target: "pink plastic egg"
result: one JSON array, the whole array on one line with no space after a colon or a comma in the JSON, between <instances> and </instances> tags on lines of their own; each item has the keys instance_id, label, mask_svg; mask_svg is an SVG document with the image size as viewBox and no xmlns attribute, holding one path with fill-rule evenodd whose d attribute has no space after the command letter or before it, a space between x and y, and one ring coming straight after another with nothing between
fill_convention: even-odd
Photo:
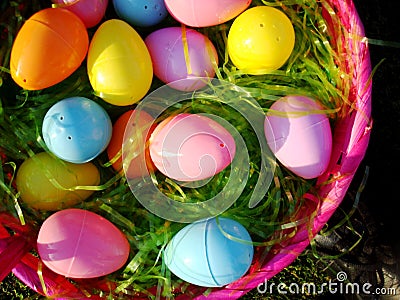
<instances>
[{"instance_id":1,"label":"pink plastic egg","mask_svg":"<svg viewBox=\"0 0 400 300\"><path fill-rule=\"evenodd\" d=\"M120 230L108 220L92 212L86 210L71 208L54 213L43 222L38 235L37 244L38 252L44 264L53 271L64 276L72 278L93 278L109 274L121 268L126 262L129 255L130 247L126 238Z\"/></svg>"},{"instance_id":2,"label":"pink plastic egg","mask_svg":"<svg viewBox=\"0 0 400 300\"><path fill-rule=\"evenodd\" d=\"M82 20L86 27L86 28L90 28L98 25L104 16L108 5L108 0L53 0L53 2L56 6L64 8L72 12L78 16Z\"/></svg>"},{"instance_id":3,"label":"pink plastic egg","mask_svg":"<svg viewBox=\"0 0 400 300\"><path fill-rule=\"evenodd\" d=\"M313 99L303 96L292 95L281 98L272 105L266 117L265 128L265 133L268 144L278 160L287 168L297 175L307 179L315 178L321 175L326 169L329 163L332 147L332 135L328 117L323 112L324 108Z\"/></svg>"},{"instance_id":4,"label":"pink plastic egg","mask_svg":"<svg viewBox=\"0 0 400 300\"><path fill-rule=\"evenodd\" d=\"M204 87L207 83L203 77L213 78L215 74L215 68L218 64L218 58L216 50L214 46L208 37L192 29L177 27L166 27L153 32L145 38L145 43L150 53L153 65L154 74L162 81L175 89L185 91L192 91ZM173 82L178 80L180 82Z\"/></svg>"},{"instance_id":5,"label":"pink plastic egg","mask_svg":"<svg viewBox=\"0 0 400 300\"><path fill-rule=\"evenodd\" d=\"M236 149L235 142L231 134L217 122L205 116L194 114L182 113L164 120L156 127L150 138L150 156L158 170L170 178L181 181L195 181L205 179L213 176L221 171L231 163L235 154Z\"/></svg>"},{"instance_id":6,"label":"pink plastic egg","mask_svg":"<svg viewBox=\"0 0 400 300\"><path fill-rule=\"evenodd\" d=\"M165 0L166 7L170 14L178 21L186 25L196 27L206 27L221 24L234 18L246 9L250 4L252 0Z\"/></svg>"}]
</instances>

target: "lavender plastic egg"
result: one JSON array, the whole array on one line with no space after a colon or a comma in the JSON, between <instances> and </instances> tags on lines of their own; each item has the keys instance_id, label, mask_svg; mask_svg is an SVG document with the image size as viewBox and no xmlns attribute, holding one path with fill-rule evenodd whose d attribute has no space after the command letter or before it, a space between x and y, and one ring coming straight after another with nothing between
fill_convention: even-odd
<instances>
[{"instance_id":1,"label":"lavender plastic egg","mask_svg":"<svg viewBox=\"0 0 400 300\"><path fill-rule=\"evenodd\" d=\"M278 160L287 168L297 175L307 179L315 178L321 175L326 169L329 163L332 149L332 136L330 124L327 115L323 112L324 108L315 100L308 97L295 95L291 95L279 99L271 106L266 118L269 122L265 122L265 133L268 144Z\"/></svg>"},{"instance_id":2,"label":"lavender plastic egg","mask_svg":"<svg viewBox=\"0 0 400 300\"><path fill-rule=\"evenodd\" d=\"M218 56L214 46L208 37L197 31L192 29L177 27L168 27L154 31L145 38L145 43L149 51L152 60L154 73L159 79L173 88L182 91L192 91L204 87L207 83L203 78L213 78L215 75L215 69L218 64Z\"/></svg>"},{"instance_id":3,"label":"lavender plastic egg","mask_svg":"<svg viewBox=\"0 0 400 300\"><path fill-rule=\"evenodd\" d=\"M105 150L111 138L112 130L112 124L110 118L107 113L99 104L94 101L84 97L70 97L62 100L53 105L47 112L43 120L42 131L43 137L46 144L50 151L58 157L66 161L74 163L84 163L93 159Z\"/></svg>"},{"instance_id":4,"label":"lavender plastic egg","mask_svg":"<svg viewBox=\"0 0 400 300\"><path fill-rule=\"evenodd\" d=\"M231 219L221 217L217 219L215 218L197 221L188 225L179 231L171 240L166 247L163 258L170 271L180 278L190 283L201 286L208 287L219 287L235 281L244 275L248 270L252 262L254 251L251 238L246 228L238 222ZM233 237L233 239L228 238L227 236Z\"/></svg>"}]
</instances>

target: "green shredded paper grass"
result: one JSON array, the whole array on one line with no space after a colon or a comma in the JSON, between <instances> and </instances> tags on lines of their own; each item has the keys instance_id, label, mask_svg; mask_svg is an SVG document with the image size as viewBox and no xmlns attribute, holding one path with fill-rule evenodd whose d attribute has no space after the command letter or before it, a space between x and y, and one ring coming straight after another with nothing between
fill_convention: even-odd
<instances>
[{"instance_id":1,"label":"green shredded paper grass","mask_svg":"<svg viewBox=\"0 0 400 300\"><path fill-rule=\"evenodd\" d=\"M289 59L282 68L264 75L248 75L235 68L229 60L226 48L227 37L231 21L220 25L198 29L210 38L217 50L220 62L216 74L217 78L234 84L244 89L267 112L272 103L283 96L295 94L308 96L321 101L333 127L338 118L352 106L347 101L350 89L348 54L336 49L347 49L341 45L347 41L346 34L332 8L326 2L313 0L290 0L286 1L253 1L251 5L269 5L279 8L287 14L294 25L296 40L295 47ZM5 9L1 19L0 78L0 150L6 157L0 166L0 211L10 212L22 221L38 227L52 212L33 210L21 201L14 184L14 178L19 167L24 160L46 149L41 133L42 120L48 109L59 100L74 96L82 96L94 100L105 108L114 122L123 113L136 106L119 107L108 104L94 94L87 76L85 63L69 77L57 85L38 91L23 90L12 81L9 72L10 51L16 34L29 14L44 7L42 1L33 1L29 4L23 5L16 1L10 1L9 7ZM170 273L162 260L162 252L171 238L187 224L164 220L145 209L132 194L125 177L118 174L111 167L107 155L103 153L93 161L101 172L101 183L89 199L75 206L92 211L103 216L112 222L126 235L131 247L130 258L123 268L106 278L116 283L115 290L109 293L122 296L138 293L150 294L146 291L152 287L158 287L158 296L173 297L176 286L185 287L185 283ZM270 247L294 235L300 222L311 222L312 216L304 220L297 220L293 218L307 199L302 196L306 193L314 194L315 180L305 180L295 175L277 163L272 183L262 201L255 208L248 208L248 202L260 173L261 154L259 144L253 129L240 114L214 97L185 101L171 108L162 115L162 119L178 112L205 113L218 115L232 124L241 135L249 153L249 176L243 191L237 201L221 215L236 220L248 229L255 245L267 254ZM151 174L159 190L175 201L197 203L215 196L226 185L230 172L228 167L203 186L198 188L184 188L159 173ZM323 8L328 11L333 21L329 26L321 13ZM154 77L151 91L163 85ZM161 26L176 25L170 17ZM107 296L106 292L92 291L103 296ZM89 29L89 36L93 35L95 29ZM138 29L144 37L148 32ZM332 30L336 38L332 39Z\"/></svg>"}]
</instances>

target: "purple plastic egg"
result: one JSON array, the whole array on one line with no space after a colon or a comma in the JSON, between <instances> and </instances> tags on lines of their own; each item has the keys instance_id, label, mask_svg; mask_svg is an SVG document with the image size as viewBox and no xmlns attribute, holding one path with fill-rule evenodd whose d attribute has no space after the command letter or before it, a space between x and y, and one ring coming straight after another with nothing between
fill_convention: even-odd
<instances>
[{"instance_id":1,"label":"purple plastic egg","mask_svg":"<svg viewBox=\"0 0 400 300\"><path fill-rule=\"evenodd\" d=\"M185 91L192 91L204 87L207 83L206 78L213 78L215 75L215 69L218 64L218 56L214 46L207 36L195 30L182 27L166 27L153 32L145 38L145 43L150 53L152 59L154 75L174 89Z\"/></svg>"},{"instance_id":2,"label":"purple plastic egg","mask_svg":"<svg viewBox=\"0 0 400 300\"><path fill-rule=\"evenodd\" d=\"M332 149L332 135L329 120L322 106L313 99L303 96L292 95L290 96L282 97L271 106L266 118L265 127L265 133L268 144L278 160L287 168L297 175L307 179L315 178L321 175L326 169L329 163Z\"/></svg>"}]
</instances>

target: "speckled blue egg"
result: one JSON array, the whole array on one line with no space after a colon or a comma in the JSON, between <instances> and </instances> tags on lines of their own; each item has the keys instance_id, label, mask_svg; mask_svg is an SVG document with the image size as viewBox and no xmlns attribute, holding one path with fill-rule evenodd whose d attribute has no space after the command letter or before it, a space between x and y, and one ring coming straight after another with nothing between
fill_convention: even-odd
<instances>
[{"instance_id":1,"label":"speckled blue egg","mask_svg":"<svg viewBox=\"0 0 400 300\"><path fill-rule=\"evenodd\" d=\"M147 27L156 25L165 19L168 14L168 12L164 2L164 0L113 0L114 9L118 16L123 20L127 22L132 26Z\"/></svg>"},{"instance_id":2,"label":"speckled blue egg","mask_svg":"<svg viewBox=\"0 0 400 300\"><path fill-rule=\"evenodd\" d=\"M245 274L248 270L251 264L254 251L251 238L245 227L236 221L226 218L221 217L202 220L190 224L181 229L171 240L165 249L163 258L169 270L184 281L200 286L209 287L219 287L234 282Z\"/></svg>"},{"instance_id":3,"label":"speckled blue egg","mask_svg":"<svg viewBox=\"0 0 400 300\"><path fill-rule=\"evenodd\" d=\"M47 112L43 120L42 131L44 141L49 150L58 157L66 161L74 163L85 163L95 158L105 150L111 138L112 130L112 124L109 115L99 104L94 101L84 97L70 97L62 100L54 104Z\"/></svg>"}]
</instances>

